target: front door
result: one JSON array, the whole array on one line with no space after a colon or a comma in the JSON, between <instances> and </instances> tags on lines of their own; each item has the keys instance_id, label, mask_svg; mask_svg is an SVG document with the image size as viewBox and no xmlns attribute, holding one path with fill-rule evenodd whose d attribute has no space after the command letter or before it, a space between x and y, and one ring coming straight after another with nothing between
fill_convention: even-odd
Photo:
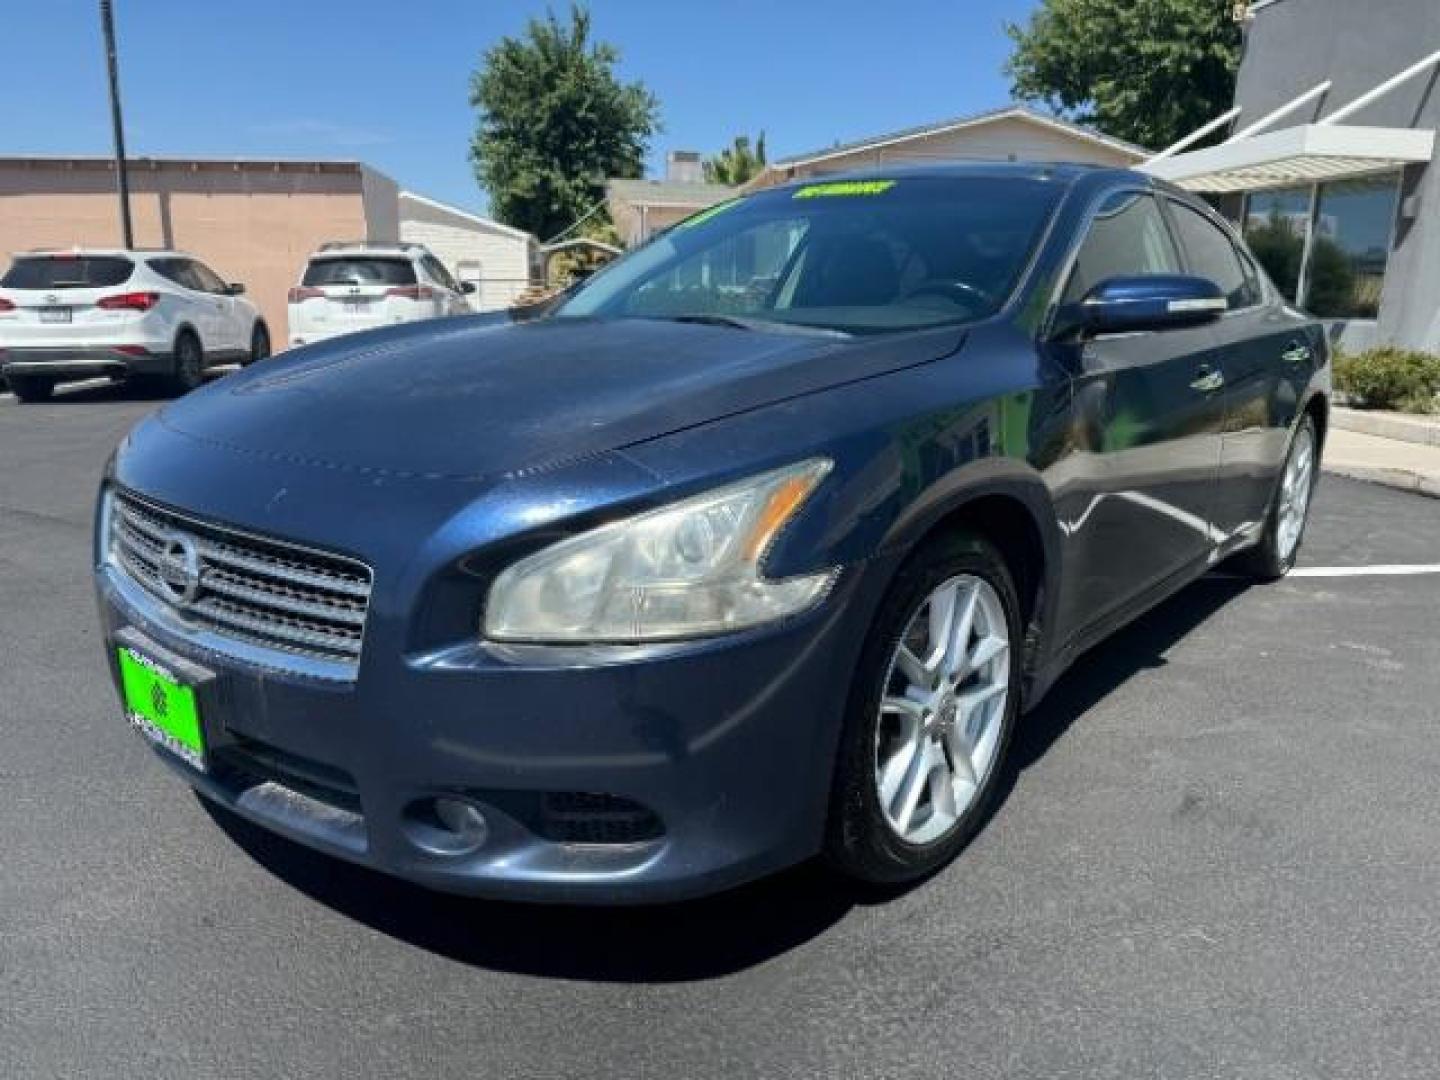
<instances>
[{"instance_id":1,"label":"front door","mask_svg":"<svg viewBox=\"0 0 1440 1080\"><path fill-rule=\"evenodd\" d=\"M1074 377L1072 438L1076 444L1081 497L1068 500L1061 523L1067 546L1067 565L1085 569L1068 575L1062 602L1066 625L1079 627L1101 620L1131 599L1204 557L1217 543L1212 516L1224 418L1223 377L1218 370L1214 330L1204 325L1154 331L1097 336L1065 347ZM1063 299L1076 303L1107 278L1182 272L1178 250L1156 201L1148 192L1113 193L1099 208L1079 252Z\"/></svg>"}]
</instances>

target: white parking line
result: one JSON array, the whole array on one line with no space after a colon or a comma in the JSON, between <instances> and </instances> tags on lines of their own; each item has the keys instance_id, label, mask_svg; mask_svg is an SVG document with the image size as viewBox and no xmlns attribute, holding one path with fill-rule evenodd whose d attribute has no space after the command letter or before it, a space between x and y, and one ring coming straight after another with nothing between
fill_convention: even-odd
<instances>
[{"instance_id":1,"label":"white parking line","mask_svg":"<svg viewBox=\"0 0 1440 1080\"><path fill-rule=\"evenodd\" d=\"M1373 576L1398 576L1440 574L1440 564L1383 564L1371 566L1322 567L1301 567L1292 570L1289 576L1327 578Z\"/></svg>"}]
</instances>

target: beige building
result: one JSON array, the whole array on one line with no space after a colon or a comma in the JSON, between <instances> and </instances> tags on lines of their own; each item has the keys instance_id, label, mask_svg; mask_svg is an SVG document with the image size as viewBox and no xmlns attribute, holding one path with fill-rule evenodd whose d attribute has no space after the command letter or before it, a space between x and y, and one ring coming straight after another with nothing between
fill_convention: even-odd
<instances>
[{"instance_id":1,"label":"beige building","mask_svg":"<svg viewBox=\"0 0 1440 1080\"><path fill-rule=\"evenodd\" d=\"M288 288L296 283L307 256L324 241L339 239L397 240L399 229L398 187L390 178L354 161L282 161L137 158L128 162L135 244L142 247L175 247L194 253L228 280L243 282L266 318L276 342L287 341L286 304ZM0 254L42 247L119 246L121 242L114 161L103 157L0 157Z\"/></svg>"},{"instance_id":2,"label":"beige building","mask_svg":"<svg viewBox=\"0 0 1440 1080\"><path fill-rule=\"evenodd\" d=\"M981 114L952 119L812 151L774 162L749 183L738 189L696 182L694 174L685 168L692 155L672 152L665 181L610 180L607 189L610 212L623 240L629 247L696 212L736 194L807 177L901 165L972 161L1063 161L1122 167L1134 166L1151 156L1145 149L1023 106L1014 105Z\"/></svg>"}]
</instances>

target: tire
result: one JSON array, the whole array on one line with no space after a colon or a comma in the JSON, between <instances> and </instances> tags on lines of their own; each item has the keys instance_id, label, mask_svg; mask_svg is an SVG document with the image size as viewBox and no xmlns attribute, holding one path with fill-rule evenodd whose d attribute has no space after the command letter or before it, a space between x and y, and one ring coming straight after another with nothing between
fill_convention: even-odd
<instances>
[{"instance_id":1,"label":"tire","mask_svg":"<svg viewBox=\"0 0 1440 1080\"><path fill-rule=\"evenodd\" d=\"M844 874L871 884L901 884L921 879L946 864L963 849L988 815L1019 712L1022 633L1016 589L1003 560L992 544L974 535L960 534L927 544L904 565L880 606L866 642L854 680L836 762L825 848L826 859ZM965 640L964 650L946 648L939 687L925 708L915 708L917 654L937 652L931 626L940 599L953 585L955 618L950 641ZM985 642L992 654L955 685L948 667L950 653L967 652L973 660ZM1003 634L1000 652L991 639ZM966 609L972 612L970 626L964 624Z\"/></svg>"},{"instance_id":2,"label":"tire","mask_svg":"<svg viewBox=\"0 0 1440 1080\"><path fill-rule=\"evenodd\" d=\"M1278 580L1292 570L1302 544L1310 505L1319 474L1320 445L1314 419L1307 413L1296 428L1266 518L1260 541L1254 547L1237 555L1234 566L1241 572L1263 581ZM1302 462L1302 456L1308 456L1308 462Z\"/></svg>"},{"instance_id":3,"label":"tire","mask_svg":"<svg viewBox=\"0 0 1440 1080\"><path fill-rule=\"evenodd\" d=\"M42 402L50 399L55 385L55 380L48 378L32 376L9 376L8 381L10 389L21 403L31 403Z\"/></svg>"},{"instance_id":4,"label":"tire","mask_svg":"<svg viewBox=\"0 0 1440 1080\"><path fill-rule=\"evenodd\" d=\"M174 370L171 381L174 390L179 393L184 393L197 388L204 383L205 361L203 348L198 337L192 331L184 331L177 337L174 352Z\"/></svg>"},{"instance_id":5,"label":"tire","mask_svg":"<svg viewBox=\"0 0 1440 1080\"><path fill-rule=\"evenodd\" d=\"M242 363L243 367L269 358L271 354L271 342L269 333L265 323L257 321L252 331L250 350L246 359Z\"/></svg>"}]
</instances>

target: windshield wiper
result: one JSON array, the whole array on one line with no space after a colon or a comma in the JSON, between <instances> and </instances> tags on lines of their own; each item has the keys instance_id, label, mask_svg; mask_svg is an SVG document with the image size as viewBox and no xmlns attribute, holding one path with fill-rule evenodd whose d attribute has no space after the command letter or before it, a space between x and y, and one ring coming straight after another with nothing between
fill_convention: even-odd
<instances>
[{"instance_id":1,"label":"windshield wiper","mask_svg":"<svg viewBox=\"0 0 1440 1080\"><path fill-rule=\"evenodd\" d=\"M851 335L843 331L811 325L717 313L692 313L664 317L669 321L706 325L725 326L744 330L785 333L842 338L847 338Z\"/></svg>"}]
</instances>

